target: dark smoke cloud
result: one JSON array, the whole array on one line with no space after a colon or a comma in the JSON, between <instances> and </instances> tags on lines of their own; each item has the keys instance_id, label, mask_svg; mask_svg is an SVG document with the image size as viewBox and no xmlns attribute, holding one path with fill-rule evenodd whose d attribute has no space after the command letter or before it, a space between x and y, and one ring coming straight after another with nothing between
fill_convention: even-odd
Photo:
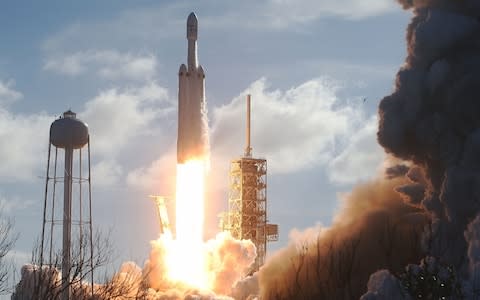
<instances>
[{"instance_id":1,"label":"dark smoke cloud","mask_svg":"<svg viewBox=\"0 0 480 300\"><path fill-rule=\"evenodd\" d=\"M404 176L406 175L410 168L409 166L403 164L400 164L393 166L386 169L385 171L385 175L387 179L391 179Z\"/></svg>"},{"instance_id":2,"label":"dark smoke cloud","mask_svg":"<svg viewBox=\"0 0 480 300\"><path fill-rule=\"evenodd\" d=\"M408 297L404 289L401 285L397 278L390 273L386 270L381 270L372 275L368 283L368 292L360 298L362 300L378 300L382 299L397 300L413 299Z\"/></svg>"},{"instance_id":3,"label":"dark smoke cloud","mask_svg":"<svg viewBox=\"0 0 480 300\"><path fill-rule=\"evenodd\" d=\"M416 8L414 9L423 8L431 8L442 9L465 15L478 16L478 11L480 8L480 3L476 0L396 0L404 7L402 8L407 9Z\"/></svg>"},{"instance_id":4,"label":"dark smoke cloud","mask_svg":"<svg viewBox=\"0 0 480 300\"><path fill-rule=\"evenodd\" d=\"M418 167L412 167L405 175L409 182L405 184L398 186L394 189L401 195L405 202L409 204L417 207L421 207L421 203L425 196L426 190L428 183L425 177L422 169Z\"/></svg>"},{"instance_id":5,"label":"dark smoke cloud","mask_svg":"<svg viewBox=\"0 0 480 300\"><path fill-rule=\"evenodd\" d=\"M394 93L384 98L380 103L378 140L387 152L399 158L413 162L419 167L406 173L411 183L396 188L404 197L407 202L422 208L431 217L431 225L424 235L424 245L430 259L454 267L461 278L464 297L475 299L479 296L475 287L479 285L477 273L478 250L480 242L479 214L480 206L480 161L478 157L480 144L480 1L472 0L455 1L451 0L409 1L399 1L405 9L413 8L414 15L407 29L407 43L408 55L403 66L398 73ZM391 290L387 283L370 288L364 299L383 299L372 295ZM389 272L382 271L372 275L372 282L388 281Z\"/></svg>"},{"instance_id":6,"label":"dark smoke cloud","mask_svg":"<svg viewBox=\"0 0 480 300\"><path fill-rule=\"evenodd\" d=\"M479 162L474 153L479 149L480 125L480 92L478 88L480 83L480 24L476 16L480 16L480 6L478 1L401 1L405 8L415 7L414 16L407 30L408 55L405 64L397 75L395 92L381 101L379 108L380 121L378 135L378 140L388 153L400 158L412 161L422 168L426 179L424 184L411 184L405 187L397 187L398 191L407 195L410 203L421 206L433 217L432 232L428 235L431 255L444 258L448 262L458 267L464 265L466 244L462 234L467 225L476 215L479 209L480 191L476 184L479 180ZM427 191L422 191L422 185L427 186Z\"/></svg>"}]
</instances>

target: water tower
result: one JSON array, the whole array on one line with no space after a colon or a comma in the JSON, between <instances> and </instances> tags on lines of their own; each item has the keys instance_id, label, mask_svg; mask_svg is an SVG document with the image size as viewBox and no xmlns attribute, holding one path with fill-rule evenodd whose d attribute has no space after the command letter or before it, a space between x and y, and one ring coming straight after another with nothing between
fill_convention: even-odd
<instances>
[{"instance_id":1,"label":"water tower","mask_svg":"<svg viewBox=\"0 0 480 300\"><path fill-rule=\"evenodd\" d=\"M72 293L71 288L72 277L81 278L86 278L91 275L91 291L93 296L93 262L91 200L90 152L89 133L87 124L76 118L76 114L69 110L51 124L50 130L46 178L41 242L40 249L40 265L61 268L62 274L60 291L62 300L69 300ZM57 253L61 246L56 244L62 235L61 252L61 265ZM86 159L82 157L82 151L88 144ZM63 206L60 198L63 190Z\"/></svg>"}]
</instances>

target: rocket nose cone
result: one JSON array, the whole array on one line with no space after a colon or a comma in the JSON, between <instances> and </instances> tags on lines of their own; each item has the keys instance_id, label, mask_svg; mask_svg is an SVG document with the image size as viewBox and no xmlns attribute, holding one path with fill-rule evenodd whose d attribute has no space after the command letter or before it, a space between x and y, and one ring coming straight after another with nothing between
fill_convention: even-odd
<instances>
[{"instance_id":1,"label":"rocket nose cone","mask_svg":"<svg viewBox=\"0 0 480 300\"><path fill-rule=\"evenodd\" d=\"M197 18L194 12L191 12L189 16L188 17L187 21L187 25L192 25L197 26L198 22Z\"/></svg>"},{"instance_id":2,"label":"rocket nose cone","mask_svg":"<svg viewBox=\"0 0 480 300\"><path fill-rule=\"evenodd\" d=\"M198 21L196 16L192 11L189 16L187 20L187 39L192 40L197 40Z\"/></svg>"}]
</instances>

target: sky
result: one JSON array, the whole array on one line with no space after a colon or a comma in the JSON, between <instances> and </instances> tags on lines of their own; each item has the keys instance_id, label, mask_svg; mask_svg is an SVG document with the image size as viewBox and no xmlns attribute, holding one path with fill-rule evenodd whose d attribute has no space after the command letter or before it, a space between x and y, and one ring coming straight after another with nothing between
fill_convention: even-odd
<instances>
[{"instance_id":1,"label":"sky","mask_svg":"<svg viewBox=\"0 0 480 300\"><path fill-rule=\"evenodd\" d=\"M194 11L199 19L198 58L207 75L205 79L211 144L211 169L209 173L205 238L213 237L218 230L218 214L227 207L229 161L243 155L245 94L252 94L252 137L253 155L268 160L268 220L279 225L280 240L268 246L270 253L286 245L292 232L321 224L328 227L341 203L342 195L349 192L353 186L377 175L385 158L384 152L376 142L377 120L376 109L380 99L392 91L396 72L405 58L405 28L410 16L393 0L366 0L173 1L59 1L28 1L3 3L0 12L0 139L0 202L4 215L13 219L19 238L12 253L18 265L28 262L35 240L40 236L49 126L64 111L71 109L89 126L91 136L93 221L96 228L110 233L115 249L115 262L133 260L142 265L149 253L150 241L159 237L158 220L150 194L173 196L175 183L178 69L187 59L186 17Z\"/></svg>"}]
</instances>

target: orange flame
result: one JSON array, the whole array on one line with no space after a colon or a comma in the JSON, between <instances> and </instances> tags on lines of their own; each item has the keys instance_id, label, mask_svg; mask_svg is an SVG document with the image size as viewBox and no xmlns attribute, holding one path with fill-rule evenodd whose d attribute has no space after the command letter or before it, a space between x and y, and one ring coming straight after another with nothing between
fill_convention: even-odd
<instances>
[{"instance_id":1,"label":"orange flame","mask_svg":"<svg viewBox=\"0 0 480 300\"><path fill-rule=\"evenodd\" d=\"M166 261L169 279L183 283L197 288L206 289L210 288L208 282L208 273L206 269L203 238L205 181L206 163L204 160L190 160L182 164L177 164L176 203L176 238L170 245L167 250Z\"/></svg>"}]
</instances>

